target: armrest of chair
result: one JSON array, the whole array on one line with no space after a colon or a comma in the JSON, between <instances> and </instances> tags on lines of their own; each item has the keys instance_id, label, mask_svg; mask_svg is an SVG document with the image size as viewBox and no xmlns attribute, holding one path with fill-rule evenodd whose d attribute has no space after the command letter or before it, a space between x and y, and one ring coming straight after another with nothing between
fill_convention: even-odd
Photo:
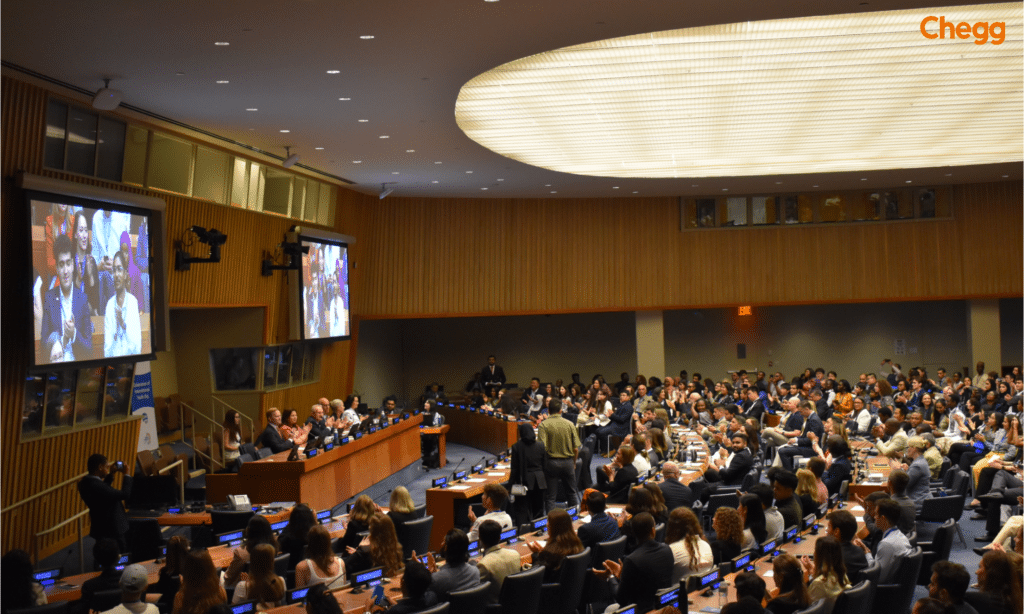
<instances>
[{"instance_id":1,"label":"armrest of chair","mask_svg":"<svg viewBox=\"0 0 1024 614\"><path fill-rule=\"evenodd\" d=\"M917 546L921 548L924 553L934 552L934 545L932 541L918 541Z\"/></svg>"}]
</instances>

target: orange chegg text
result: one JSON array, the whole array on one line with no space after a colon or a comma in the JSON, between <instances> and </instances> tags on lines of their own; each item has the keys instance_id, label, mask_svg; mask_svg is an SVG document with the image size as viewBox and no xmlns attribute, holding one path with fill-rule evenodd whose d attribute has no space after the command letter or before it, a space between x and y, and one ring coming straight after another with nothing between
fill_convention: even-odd
<instances>
[{"instance_id":1,"label":"orange chegg text","mask_svg":"<svg viewBox=\"0 0 1024 614\"><path fill-rule=\"evenodd\" d=\"M921 34L927 39L947 38L946 34L948 30L950 39L966 39L974 36L976 45L983 45L991 39L991 44L996 45L1002 44L1005 39L1005 22L978 22L972 25L967 22L960 22L946 21L946 17L927 16L921 21L920 28ZM928 24L938 22L938 32L930 32L926 29Z\"/></svg>"}]
</instances>

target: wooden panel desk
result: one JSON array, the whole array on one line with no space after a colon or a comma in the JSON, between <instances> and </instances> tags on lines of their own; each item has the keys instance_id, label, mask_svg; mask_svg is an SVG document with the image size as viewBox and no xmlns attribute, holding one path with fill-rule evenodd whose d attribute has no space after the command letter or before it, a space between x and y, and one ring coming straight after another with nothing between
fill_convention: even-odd
<instances>
[{"instance_id":1,"label":"wooden panel desk","mask_svg":"<svg viewBox=\"0 0 1024 614\"><path fill-rule=\"evenodd\" d=\"M431 488L426 490L426 514L434 517L430 540L430 550L439 551L445 535L455 525L454 510L456 500L466 500L482 494L484 486L489 483L501 483L509 480L509 464L496 464L491 470L483 474L469 475L467 481L451 485L446 488Z\"/></svg>"},{"instance_id":2,"label":"wooden panel desk","mask_svg":"<svg viewBox=\"0 0 1024 614\"><path fill-rule=\"evenodd\" d=\"M442 469L447 465L446 454L446 435L450 429L450 425L446 424L439 427L427 427L420 430L421 434L430 435L438 435L438 440L439 465Z\"/></svg>"},{"instance_id":3,"label":"wooden panel desk","mask_svg":"<svg viewBox=\"0 0 1024 614\"><path fill-rule=\"evenodd\" d=\"M211 524L211 514L207 511L205 512L187 512L179 514L165 513L155 518L160 526L198 526ZM271 524L290 518L290 510L283 510L272 514L263 514Z\"/></svg>"},{"instance_id":4,"label":"wooden panel desk","mask_svg":"<svg viewBox=\"0 0 1024 614\"><path fill-rule=\"evenodd\" d=\"M253 504L263 504L278 501L293 501L305 503L314 509L327 509L382 480L420 459L420 431L421 415L415 415L407 419L327 452L323 452L311 459L287 462L288 452L279 453L258 461L243 464L238 474L210 474L206 475L207 501L217 502L226 501L228 494L247 494Z\"/></svg>"},{"instance_id":5,"label":"wooden panel desk","mask_svg":"<svg viewBox=\"0 0 1024 614\"><path fill-rule=\"evenodd\" d=\"M509 449L518 439L517 421L505 421L500 413L493 415L447 405L436 409L445 417L445 424L451 428L447 436L454 442L470 446L497 455Z\"/></svg>"}]
</instances>

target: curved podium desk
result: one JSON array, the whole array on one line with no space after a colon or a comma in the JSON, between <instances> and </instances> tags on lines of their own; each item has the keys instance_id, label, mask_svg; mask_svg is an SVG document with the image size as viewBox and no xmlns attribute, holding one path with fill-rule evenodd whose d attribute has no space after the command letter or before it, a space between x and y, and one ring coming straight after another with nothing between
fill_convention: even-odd
<instances>
[{"instance_id":1,"label":"curved podium desk","mask_svg":"<svg viewBox=\"0 0 1024 614\"><path fill-rule=\"evenodd\" d=\"M420 431L421 415L415 415L398 423L308 459L287 462L288 452L278 453L261 460L243 464L238 474L207 474L206 479L206 501L213 503L225 502L229 494L247 494L252 504L264 504L279 501L292 501L305 503L317 510L330 508L415 462L420 461Z\"/></svg>"}]
</instances>

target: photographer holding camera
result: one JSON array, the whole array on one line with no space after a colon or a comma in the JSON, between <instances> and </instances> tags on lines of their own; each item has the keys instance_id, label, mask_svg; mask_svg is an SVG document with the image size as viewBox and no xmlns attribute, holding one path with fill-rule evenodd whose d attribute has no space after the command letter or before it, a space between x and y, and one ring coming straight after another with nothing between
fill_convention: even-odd
<instances>
[{"instance_id":1,"label":"photographer holding camera","mask_svg":"<svg viewBox=\"0 0 1024 614\"><path fill-rule=\"evenodd\" d=\"M97 546L104 538L115 540L121 553L128 552L126 537L129 525L122 501L130 498L132 486L132 477L127 474L127 465L122 461L118 461L111 465L103 454L92 454L87 461L88 475L78 483L79 494L89 509L91 522L90 537L95 538ZM121 490L112 487L112 482L116 472L124 473Z\"/></svg>"}]
</instances>

